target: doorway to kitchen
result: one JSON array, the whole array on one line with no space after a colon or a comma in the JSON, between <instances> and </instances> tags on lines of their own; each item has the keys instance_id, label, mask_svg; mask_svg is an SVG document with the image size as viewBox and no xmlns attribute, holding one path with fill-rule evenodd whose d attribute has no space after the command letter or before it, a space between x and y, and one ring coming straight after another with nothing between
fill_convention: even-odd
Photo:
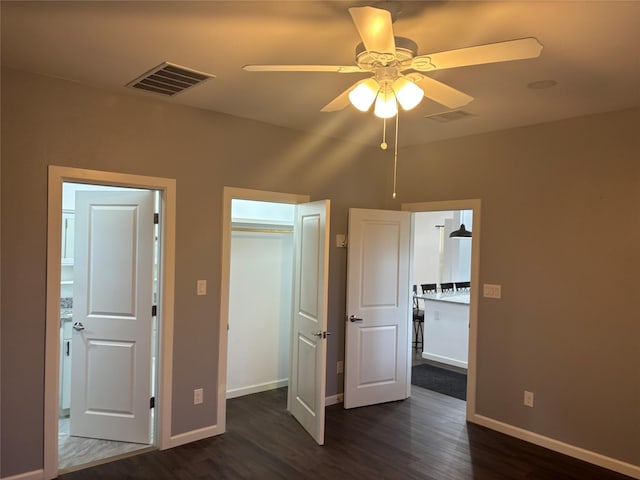
<instances>
[{"instance_id":1,"label":"doorway to kitchen","mask_svg":"<svg viewBox=\"0 0 640 480\"><path fill-rule=\"evenodd\" d=\"M413 334L411 346L412 360L412 384L426 388L466 401L468 418L475 410L475 363L478 291L480 200L460 200L458 201L430 202L403 205L403 210L413 211L412 282L415 290L413 295L414 309L419 309L419 315L413 314Z\"/></svg>"},{"instance_id":2,"label":"doorway to kitchen","mask_svg":"<svg viewBox=\"0 0 640 480\"><path fill-rule=\"evenodd\" d=\"M413 249L413 288L414 292L412 384L466 401L466 385L468 360L469 304L471 284L471 248L473 223L471 210L450 210L452 211L414 212Z\"/></svg>"},{"instance_id":3,"label":"doorway to kitchen","mask_svg":"<svg viewBox=\"0 0 640 480\"><path fill-rule=\"evenodd\" d=\"M55 478L61 470L75 470L156 447L165 448L170 444L170 425L175 225L175 180L51 166L49 172L47 271L47 317L44 434L44 478ZM93 456L87 457L80 453L79 448L91 450ZM73 461L67 461L66 450L72 450Z\"/></svg>"}]
</instances>

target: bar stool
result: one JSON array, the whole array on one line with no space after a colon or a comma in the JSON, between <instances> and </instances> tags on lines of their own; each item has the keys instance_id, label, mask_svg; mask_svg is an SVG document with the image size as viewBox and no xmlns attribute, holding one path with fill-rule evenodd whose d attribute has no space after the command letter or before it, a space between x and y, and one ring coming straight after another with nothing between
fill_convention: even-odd
<instances>
[{"instance_id":1,"label":"bar stool","mask_svg":"<svg viewBox=\"0 0 640 480\"><path fill-rule=\"evenodd\" d=\"M424 327L424 309L420 309L419 304L419 299L414 295L417 295L417 286L413 284L413 318L414 340L412 343L415 350L422 349L423 343Z\"/></svg>"}]
</instances>

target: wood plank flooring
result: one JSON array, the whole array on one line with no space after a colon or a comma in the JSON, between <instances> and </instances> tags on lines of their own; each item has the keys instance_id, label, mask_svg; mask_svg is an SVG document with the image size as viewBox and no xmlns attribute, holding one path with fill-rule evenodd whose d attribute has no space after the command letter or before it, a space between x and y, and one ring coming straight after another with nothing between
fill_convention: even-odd
<instances>
[{"instance_id":1,"label":"wood plank flooring","mask_svg":"<svg viewBox=\"0 0 640 480\"><path fill-rule=\"evenodd\" d=\"M286 388L228 400L228 431L222 435L163 451L154 451L60 476L61 480L145 479L161 480L248 479L338 479L515 480L622 480L627 477L466 422L464 418L465 402L414 386L409 400L344 411L341 405L329 406L326 412L326 445L318 447L286 410Z\"/></svg>"}]
</instances>

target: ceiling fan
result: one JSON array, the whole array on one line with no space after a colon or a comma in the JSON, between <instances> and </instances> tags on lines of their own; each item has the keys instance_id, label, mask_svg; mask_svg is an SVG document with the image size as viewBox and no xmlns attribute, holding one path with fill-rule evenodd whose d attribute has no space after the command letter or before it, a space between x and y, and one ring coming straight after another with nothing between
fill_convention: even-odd
<instances>
[{"instance_id":1,"label":"ceiling fan","mask_svg":"<svg viewBox=\"0 0 640 480\"><path fill-rule=\"evenodd\" d=\"M417 56L417 43L407 38L394 36L391 11L369 6L348 8L362 41L356 48L355 66L317 65L246 65L242 67L245 71L262 72L325 72L348 73L373 73L372 77L356 82L326 105L320 111L327 112L342 110L350 103L360 110L368 111L375 101L374 114L386 119L395 116L398 102L405 111L414 108L424 96L451 109L459 108L473 101L472 97L452 87L420 73L466 66L533 58L538 57L543 47L534 37L524 38Z\"/></svg>"}]
</instances>

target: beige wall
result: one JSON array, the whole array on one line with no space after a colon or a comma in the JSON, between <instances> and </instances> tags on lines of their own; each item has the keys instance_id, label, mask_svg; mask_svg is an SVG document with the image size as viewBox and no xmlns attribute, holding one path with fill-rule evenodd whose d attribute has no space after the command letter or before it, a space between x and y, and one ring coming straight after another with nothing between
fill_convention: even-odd
<instances>
[{"instance_id":1,"label":"beige wall","mask_svg":"<svg viewBox=\"0 0 640 480\"><path fill-rule=\"evenodd\" d=\"M331 234L346 232L347 207L398 208L401 202L482 198L481 282L502 284L503 300L480 299L479 313L477 413L630 463L640 466L640 328L633 286L640 261L640 230L637 209L640 204L640 141L637 134L640 110L626 111L403 149L399 159L398 201L390 201L390 160L388 153L218 114L173 105L145 97L124 95L3 69L2 80L2 380L2 477L42 468L47 176L48 164L177 178L176 284L172 431L175 435L215 423L215 395L205 396L205 408L193 409L192 392L196 385L215 392L217 364L222 192L223 185L306 194L332 200ZM342 391L342 378L331 374L336 361L343 358L346 250L330 247L330 326L327 395ZM210 295L195 301L195 279L208 279ZM522 407L523 389L535 391L535 409Z\"/></svg>"},{"instance_id":2,"label":"beige wall","mask_svg":"<svg viewBox=\"0 0 640 480\"><path fill-rule=\"evenodd\" d=\"M640 466L640 316L638 306L638 276L640 265L640 109L636 109L499 132L402 150L399 190L405 202L458 198L481 198L482 202L480 282L502 284L502 300L480 298L478 317L477 408L479 414L574 445ZM535 408L523 407L524 389L535 393Z\"/></svg>"},{"instance_id":3,"label":"beige wall","mask_svg":"<svg viewBox=\"0 0 640 480\"><path fill-rule=\"evenodd\" d=\"M379 160L378 151L227 116L157 101L154 97L129 96L83 87L76 84L3 69L2 78L2 300L2 476L42 468L44 343L45 335L47 164L175 178L177 187L176 279L172 430L173 435L216 424L216 404L221 235L223 185L312 195L312 199L332 199L331 232L345 232L348 206L381 207L380 194L387 186L382 172L370 166ZM335 334L328 339L328 363L335 365L343 350L344 287L346 252L331 246L329 327ZM205 408L193 408L192 395L195 387L205 387ZM209 296L195 298L195 279L207 279ZM331 375L327 380L328 395L342 391L341 379Z\"/></svg>"}]
</instances>

